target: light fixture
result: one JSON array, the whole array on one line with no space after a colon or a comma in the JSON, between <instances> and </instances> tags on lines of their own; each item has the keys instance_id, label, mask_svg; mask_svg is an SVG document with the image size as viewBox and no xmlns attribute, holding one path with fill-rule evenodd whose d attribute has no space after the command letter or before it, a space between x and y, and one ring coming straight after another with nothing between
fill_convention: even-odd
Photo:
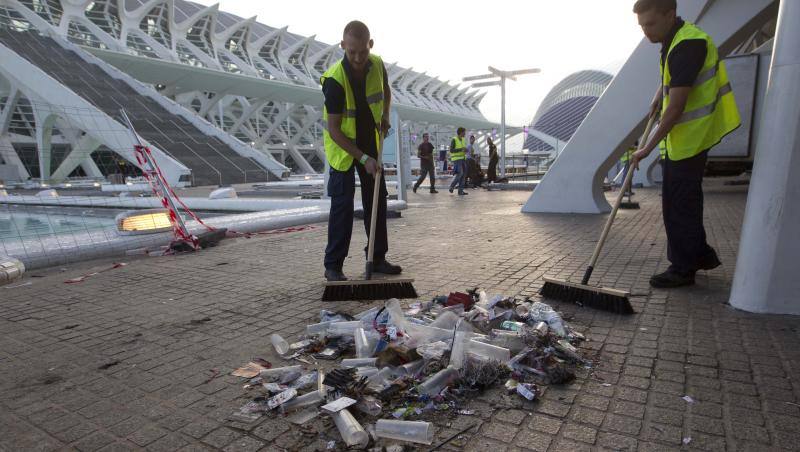
<instances>
[{"instance_id":1,"label":"light fixture","mask_svg":"<svg viewBox=\"0 0 800 452\"><path fill-rule=\"evenodd\" d=\"M120 214L115 218L116 225L119 232L124 235L132 235L156 233L170 231L172 227L168 209L147 209L143 210L126 211Z\"/></svg>"},{"instance_id":2,"label":"light fixture","mask_svg":"<svg viewBox=\"0 0 800 452\"><path fill-rule=\"evenodd\" d=\"M99 187L102 185L98 182L94 182L93 185L95 187Z\"/></svg>"}]
</instances>

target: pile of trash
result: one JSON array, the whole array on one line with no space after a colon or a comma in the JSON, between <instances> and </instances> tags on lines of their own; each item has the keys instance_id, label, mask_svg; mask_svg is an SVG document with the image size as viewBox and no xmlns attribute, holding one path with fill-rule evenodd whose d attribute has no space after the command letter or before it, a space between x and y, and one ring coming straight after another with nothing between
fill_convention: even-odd
<instances>
[{"instance_id":1,"label":"pile of trash","mask_svg":"<svg viewBox=\"0 0 800 452\"><path fill-rule=\"evenodd\" d=\"M275 333L271 339L276 351L284 358L306 364L274 368L265 360L255 359L232 374L249 379L243 388L259 394L235 415L252 421L263 415L287 416L290 422L301 425L323 414L331 417L347 447L367 448L371 439L378 443L381 438L428 445L432 443L434 431L432 424L421 419L435 415L473 415L465 406L468 401L483 390L502 384L511 395L533 401L541 396L544 386L572 381L579 368L592 366L577 352L576 345L586 339L570 327L555 310L545 303L497 296L489 299L485 292L476 289L467 293L456 293L412 304L404 311L396 298L355 315L322 310L319 323L308 325L304 335L291 344Z\"/></svg>"}]
</instances>

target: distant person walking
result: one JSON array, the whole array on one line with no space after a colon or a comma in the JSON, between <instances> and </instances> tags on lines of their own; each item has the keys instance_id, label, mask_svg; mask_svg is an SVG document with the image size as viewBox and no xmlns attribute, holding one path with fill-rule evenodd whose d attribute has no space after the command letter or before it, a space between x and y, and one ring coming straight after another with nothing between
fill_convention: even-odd
<instances>
[{"instance_id":1,"label":"distant person walking","mask_svg":"<svg viewBox=\"0 0 800 452\"><path fill-rule=\"evenodd\" d=\"M429 133L423 133L423 142L419 145L417 154L420 159L420 176L419 178L413 187L413 192L416 193L419 186L424 182L425 178L429 175L430 179L430 193L434 194L439 192L435 188L435 173L433 157L434 146L429 141Z\"/></svg>"},{"instance_id":2,"label":"distant person walking","mask_svg":"<svg viewBox=\"0 0 800 452\"><path fill-rule=\"evenodd\" d=\"M449 192L453 193L455 187L458 186L458 195L463 196L468 194L464 190L465 181L467 172L466 165L466 147L465 136L466 130L462 127L457 128L457 135L451 140L450 151L451 160L454 167L454 177L449 188Z\"/></svg>"},{"instance_id":3,"label":"distant person walking","mask_svg":"<svg viewBox=\"0 0 800 452\"><path fill-rule=\"evenodd\" d=\"M487 142L489 149L489 162L487 172L488 173L487 180L490 183L497 183L497 167L499 159L497 148L492 139L487 137Z\"/></svg>"}]
</instances>

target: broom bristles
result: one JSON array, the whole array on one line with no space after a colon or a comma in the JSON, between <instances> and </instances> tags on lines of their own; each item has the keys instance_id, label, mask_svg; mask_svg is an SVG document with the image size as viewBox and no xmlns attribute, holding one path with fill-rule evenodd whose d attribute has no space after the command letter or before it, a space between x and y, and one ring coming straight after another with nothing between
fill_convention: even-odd
<instances>
[{"instance_id":1,"label":"broom bristles","mask_svg":"<svg viewBox=\"0 0 800 452\"><path fill-rule=\"evenodd\" d=\"M417 293L412 283L407 281L399 282L393 282L389 281L378 283L371 281L368 283L353 282L349 284L326 285L321 301L361 301L382 300L394 298L400 299L413 298L418 298Z\"/></svg>"},{"instance_id":2,"label":"broom bristles","mask_svg":"<svg viewBox=\"0 0 800 452\"><path fill-rule=\"evenodd\" d=\"M572 285L560 284L550 281L546 281L539 292L543 297L573 303L592 308L620 314L633 314L634 310L627 296L616 295L605 292L600 289L595 289L588 287L576 287Z\"/></svg>"}]
</instances>

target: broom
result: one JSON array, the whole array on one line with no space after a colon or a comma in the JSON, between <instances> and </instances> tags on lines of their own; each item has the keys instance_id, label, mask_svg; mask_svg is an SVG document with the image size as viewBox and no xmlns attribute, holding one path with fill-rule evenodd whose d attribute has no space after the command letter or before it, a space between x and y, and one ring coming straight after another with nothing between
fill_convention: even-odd
<instances>
[{"instance_id":1,"label":"broom","mask_svg":"<svg viewBox=\"0 0 800 452\"><path fill-rule=\"evenodd\" d=\"M580 284L552 278L544 277L545 282L539 293L544 297L569 302L574 302L580 305L621 314L633 314L634 312L629 300L630 292L615 289L590 286L588 284L598 258L624 196L630 185L635 168L630 168L600 237L586 271ZM649 136L655 120L655 113L649 119L641 141L643 144Z\"/></svg>"},{"instance_id":2,"label":"broom","mask_svg":"<svg viewBox=\"0 0 800 452\"><path fill-rule=\"evenodd\" d=\"M377 159L378 165L378 171L375 177L370 223L370 232L368 240L368 256L365 271L365 279L361 280L337 281L326 281L322 301L342 301L355 300L359 301L378 300L394 298L400 299L417 297L417 293L413 285L413 279L394 278L390 279L372 279L374 258L374 245L381 180L383 176L382 162L381 158L384 139L383 133L379 129L379 142Z\"/></svg>"}]
</instances>

